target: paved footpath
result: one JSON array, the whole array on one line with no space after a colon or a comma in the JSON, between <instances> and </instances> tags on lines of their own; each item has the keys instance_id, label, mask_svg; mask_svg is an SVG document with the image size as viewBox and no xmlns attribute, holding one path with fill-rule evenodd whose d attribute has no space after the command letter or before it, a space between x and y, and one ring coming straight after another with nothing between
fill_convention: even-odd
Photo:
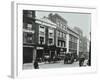
<instances>
[{"instance_id":1,"label":"paved footpath","mask_svg":"<svg viewBox=\"0 0 100 80\"><path fill-rule=\"evenodd\" d=\"M75 62L72 64L64 64L64 62L62 61L59 63L57 63L45 64L46 65L42 64L40 65L40 69L44 69L53 68L59 68L72 67L79 67L79 62Z\"/></svg>"},{"instance_id":2,"label":"paved footpath","mask_svg":"<svg viewBox=\"0 0 100 80\"><path fill-rule=\"evenodd\" d=\"M79 62L75 62L72 64L64 64L64 62L62 61L55 63L49 63L51 64L47 63L43 63L45 62L39 63L39 69L43 69L54 68L59 68L72 67L79 67ZM34 69L33 64L32 63L28 63L23 65L23 69Z\"/></svg>"}]
</instances>

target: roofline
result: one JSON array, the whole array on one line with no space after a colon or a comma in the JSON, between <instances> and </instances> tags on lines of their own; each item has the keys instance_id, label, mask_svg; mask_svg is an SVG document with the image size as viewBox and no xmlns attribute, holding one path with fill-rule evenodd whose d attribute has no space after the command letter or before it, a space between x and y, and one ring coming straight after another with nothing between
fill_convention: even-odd
<instances>
[{"instance_id":1,"label":"roofline","mask_svg":"<svg viewBox=\"0 0 100 80\"><path fill-rule=\"evenodd\" d=\"M73 30L69 27L66 28L70 30L73 32L78 35L80 35L75 31Z\"/></svg>"},{"instance_id":2,"label":"roofline","mask_svg":"<svg viewBox=\"0 0 100 80\"><path fill-rule=\"evenodd\" d=\"M39 19L36 19L36 20L47 23L48 24L55 26L57 26L54 22L54 24L49 23ZM53 22L52 21L52 23L53 23Z\"/></svg>"},{"instance_id":3,"label":"roofline","mask_svg":"<svg viewBox=\"0 0 100 80\"><path fill-rule=\"evenodd\" d=\"M37 22L36 23L40 24L45 23L43 25L47 26L52 28L56 28L56 25L48 23L39 19L36 19ZM48 26L48 25L49 25L50 26ZM51 26L52 26L53 27L51 27Z\"/></svg>"},{"instance_id":4,"label":"roofline","mask_svg":"<svg viewBox=\"0 0 100 80\"><path fill-rule=\"evenodd\" d=\"M67 20L66 20L61 16L59 14L55 13L54 15L56 15L62 19L67 23Z\"/></svg>"}]
</instances>

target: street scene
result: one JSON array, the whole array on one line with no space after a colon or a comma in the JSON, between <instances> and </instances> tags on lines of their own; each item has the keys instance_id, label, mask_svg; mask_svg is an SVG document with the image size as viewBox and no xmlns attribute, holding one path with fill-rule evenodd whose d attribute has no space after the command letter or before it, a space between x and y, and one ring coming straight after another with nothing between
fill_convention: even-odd
<instances>
[{"instance_id":1,"label":"street scene","mask_svg":"<svg viewBox=\"0 0 100 80\"><path fill-rule=\"evenodd\" d=\"M77 67L82 67L91 66L91 36L90 25L91 15L88 13L69 13L61 12L43 11L27 10L23 10L23 68L24 70L31 69L45 69L58 68Z\"/></svg>"},{"instance_id":2,"label":"street scene","mask_svg":"<svg viewBox=\"0 0 100 80\"><path fill-rule=\"evenodd\" d=\"M75 67L79 67L79 62L78 61L73 63L74 64L65 64L63 63L65 62L61 61L58 63L52 63L52 64L41 62L43 63L38 63L39 67L39 69L51 69L54 68L52 69L57 68L66 68ZM22 65L24 66L23 69L28 70L28 69L31 70L29 69L34 69L34 67L33 63L29 63ZM85 60L84 63L83 67L86 67L87 65L87 60Z\"/></svg>"}]
</instances>

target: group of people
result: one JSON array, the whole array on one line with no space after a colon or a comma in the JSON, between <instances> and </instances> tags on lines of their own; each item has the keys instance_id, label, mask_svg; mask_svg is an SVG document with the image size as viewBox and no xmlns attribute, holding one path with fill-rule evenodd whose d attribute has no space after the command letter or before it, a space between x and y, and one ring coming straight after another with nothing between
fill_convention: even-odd
<instances>
[{"instance_id":1,"label":"group of people","mask_svg":"<svg viewBox=\"0 0 100 80\"><path fill-rule=\"evenodd\" d=\"M73 55L68 53L68 54L65 55L64 60L64 64L68 64L68 63L72 64L74 61L74 56Z\"/></svg>"},{"instance_id":2,"label":"group of people","mask_svg":"<svg viewBox=\"0 0 100 80\"><path fill-rule=\"evenodd\" d=\"M79 65L80 67L84 65L85 57L86 56L82 55L79 57ZM39 66L37 58L33 63L34 69L39 69ZM68 58L69 60L69 56L68 56L65 58L64 65L66 60L67 61ZM67 62L67 63L68 63L69 62Z\"/></svg>"},{"instance_id":3,"label":"group of people","mask_svg":"<svg viewBox=\"0 0 100 80\"><path fill-rule=\"evenodd\" d=\"M73 55L68 53L67 55L66 53L64 60L64 64L69 64L70 63L71 64L75 61L79 61L79 66L81 66L79 67L84 66L85 60L86 59L84 54L82 54L78 57L76 57ZM88 66L88 63L87 64ZM85 63L85 65L86 65L86 64Z\"/></svg>"}]
</instances>

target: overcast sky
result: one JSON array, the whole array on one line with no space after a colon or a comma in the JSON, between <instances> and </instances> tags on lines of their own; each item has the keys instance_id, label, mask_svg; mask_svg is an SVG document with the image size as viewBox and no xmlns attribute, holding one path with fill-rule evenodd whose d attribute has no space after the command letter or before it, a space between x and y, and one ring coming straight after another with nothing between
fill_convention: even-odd
<instances>
[{"instance_id":1,"label":"overcast sky","mask_svg":"<svg viewBox=\"0 0 100 80\"><path fill-rule=\"evenodd\" d=\"M36 15L38 18L42 18L44 16L48 16L49 13L56 13L63 17L67 22L68 20L68 26L69 26L73 28L75 26L79 27L83 32L83 35L89 37L89 35L91 28L90 29L91 25L90 27L91 18L91 14L77 13L68 13L56 12L52 12L40 11L36 11Z\"/></svg>"}]
</instances>

